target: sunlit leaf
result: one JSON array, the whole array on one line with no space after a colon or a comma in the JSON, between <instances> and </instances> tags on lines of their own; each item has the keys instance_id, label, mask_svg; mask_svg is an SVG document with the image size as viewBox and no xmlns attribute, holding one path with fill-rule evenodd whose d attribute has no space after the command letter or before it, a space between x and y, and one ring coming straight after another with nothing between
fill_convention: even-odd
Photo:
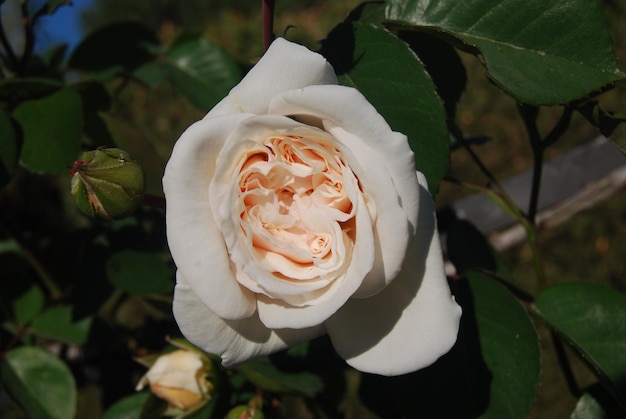
<instances>
[{"instance_id":1,"label":"sunlit leaf","mask_svg":"<svg viewBox=\"0 0 626 419\"><path fill-rule=\"evenodd\" d=\"M172 266L164 262L157 254L131 251L121 251L112 256L107 265L107 273L110 280L115 286L132 294L137 295L147 295L162 292L172 292L174 285L173 279L174 275L174 270Z\"/></svg>"},{"instance_id":2,"label":"sunlit leaf","mask_svg":"<svg viewBox=\"0 0 626 419\"><path fill-rule=\"evenodd\" d=\"M415 154L417 169L424 173L428 181L430 192L436 192L448 165L449 139L446 123L446 115L442 101L437 95L433 82L414 52L401 40L386 30L367 24L355 22L345 22L336 27L323 42L321 52L333 66L341 83L358 89L374 106L387 121L393 130L405 133Z\"/></svg>"},{"instance_id":3,"label":"sunlit leaf","mask_svg":"<svg viewBox=\"0 0 626 419\"><path fill-rule=\"evenodd\" d=\"M626 358L623 351L626 346L626 294L597 285L585 283L569 283L556 285L545 290L537 298L535 304L537 313L571 343L592 366L599 378L622 402L626 407Z\"/></svg>"},{"instance_id":4,"label":"sunlit leaf","mask_svg":"<svg viewBox=\"0 0 626 419\"><path fill-rule=\"evenodd\" d=\"M547 2L541 0L466 0L460 3L456 0L389 0L386 17L392 27L407 28L429 31L440 36L455 37L457 46L480 55L491 78L502 88L520 101L531 104L551 104L568 102L587 95L624 76L616 67L616 60L604 15L599 1L577 0Z\"/></svg>"},{"instance_id":5,"label":"sunlit leaf","mask_svg":"<svg viewBox=\"0 0 626 419\"><path fill-rule=\"evenodd\" d=\"M48 338L70 343L81 344L86 342L89 332L91 324L91 318L86 318L75 323L72 318L72 306L60 305L48 309L36 318L29 329L29 333Z\"/></svg>"},{"instance_id":6,"label":"sunlit leaf","mask_svg":"<svg viewBox=\"0 0 626 419\"><path fill-rule=\"evenodd\" d=\"M21 152L20 161L24 166L37 173L69 174L68 166L78 157L82 122L81 101L79 95L73 90L66 88L41 99L23 102L12 114L23 130L24 140Z\"/></svg>"},{"instance_id":7,"label":"sunlit leaf","mask_svg":"<svg viewBox=\"0 0 626 419\"><path fill-rule=\"evenodd\" d=\"M53 355L39 348L33 347L21 347L8 352L5 358L0 361L0 372L3 384L9 393L31 417L45 419L73 419L76 408L76 386L70 370L63 362Z\"/></svg>"},{"instance_id":8,"label":"sunlit leaf","mask_svg":"<svg viewBox=\"0 0 626 419\"><path fill-rule=\"evenodd\" d=\"M189 37L179 40L167 53L165 59L165 65L174 86L198 108L205 111L210 109L230 91L240 80L242 76L240 69L229 55L219 47L202 38Z\"/></svg>"},{"instance_id":9,"label":"sunlit leaf","mask_svg":"<svg viewBox=\"0 0 626 419\"><path fill-rule=\"evenodd\" d=\"M45 299L43 292L39 286L33 285L23 294L13 301L13 306L16 320L19 325L24 325L32 320L43 308Z\"/></svg>"}]
</instances>

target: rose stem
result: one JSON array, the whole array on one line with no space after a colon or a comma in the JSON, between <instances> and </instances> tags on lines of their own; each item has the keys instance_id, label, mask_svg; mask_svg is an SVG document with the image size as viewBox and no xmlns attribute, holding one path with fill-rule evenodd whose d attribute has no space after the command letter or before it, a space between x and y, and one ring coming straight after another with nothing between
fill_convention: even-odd
<instances>
[{"instance_id":1,"label":"rose stem","mask_svg":"<svg viewBox=\"0 0 626 419\"><path fill-rule=\"evenodd\" d=\"M275 0L262 0L262 31L265 51L267 51L270 45L274 39L273 29L274 21L274 12Z\"/></svg>"}]
</instances>

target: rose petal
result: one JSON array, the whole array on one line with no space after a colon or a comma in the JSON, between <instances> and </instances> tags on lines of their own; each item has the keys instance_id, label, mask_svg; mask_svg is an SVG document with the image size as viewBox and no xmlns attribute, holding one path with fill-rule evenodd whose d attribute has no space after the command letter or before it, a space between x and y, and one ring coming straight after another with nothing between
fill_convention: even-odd
<instances>
[{"instance_id":1,"label":"rose petal","mask_svg":"<svg viewBox=\"0 0 626 419\"><path fill-rule=\"evenodd\" d=\"M344 144L344 155L355 155L358 165L347 159L376 206L375 234L378 245L373 270L355 295L360 298L374 295L390 283L400 271L405 255L404 251L415 233L419 203L418 184L415 174L414 156L404 135L394 132L363 95L354 89L341 86L311 86L306 88L285 92L271 101L269 112L294 116L299 120L305 120L312 124L317 117L323 128Z\"/></svg>"},{"instance_id":2,"label":"rose petal","mask_svg":"<svg viewBox=\"0 0 626 419\"><path fill-rule=\"evenodd\" d=\"M255 66L248 73L239 84L232 89L227 97L222 100L209 112L205 118L217 115L239 113L266 114L270 100L279 93L292 89L296 89L311 85L328 84L337 84L337 80L332 66L320 55L312 52L305 47L285 40L281 38L277 38Z\"/></svg>"},{"instance_id":3,"label":"rose petal","mask_svg":"<svg viewBox=\"0 0 626 419\"><path fill-rule=\"evenodd\" d=\"M250 316L256 309L254 294L239 285L231 269L229 258L222 235L212 218L208 192L210 180L214 174L217 156L223 145L224 141L235 125L250 116L245 114L237 114L206 119L195 123L184 132L176 144L166 168L163 180L163 186L167 204L166 213L167 234L170 250L177 267L189 285L208 307L220 316L227 319L236 319Z\"/></svg>"},{"instance_id":4,"label":"rose petal","mask_svg":"<svg viewBox=\"0 0 626 419\"><path fill-rule=\"evenodd\" d=\"M309 301L310 305L300 306L287 305L282 301L269 298L264 295L258 295L258 312L262 322L269 328L298 328L309 327L322 323L337 311L359 287L363 279L371 269L374 257L374 242L369 215L365 209L364 200L360 195L356 203L356 240L352 252L351 259L345 262L349 264L344 275L336 279L327 290L316 298Z\"/></svg>"},{"instance_id":5,"label":"rose petal","mask_svg":"<svg viewBox=\"0 0 626 419\"><path fill-rule=\"evenodd\" d=\"M316 117L322 120L332 121L335 126L340 126L346 131L358 137L374 150L378 158L378 164L384 164L389 171L398 191L403 191L399 198L401 205L406 211L412 226L416 226L418 209L417 190L417 182L413 175L415 169L414 156L409 146L405 135L393 132L385 120L360 92L353 88L342 86L326 86L318 85L285 92L272 99L268 111L273 114ZM406 170L409 166L413 170Z\"/></svg>"},{"instance_id":6,"label":"rose petal","mask_svg":"<svg viewBox=\"0 0 626 419\"><path fill-rule=\"evenodd\" d=\"M428 366L450 350L456 341L461 311L451 295L446 279L434 215L434 207L426 186L425 178L420 175L420 209L417 235L402 272L387 288L375 296L367 299L352 299L325 323L333 344L340 355L352 366L361 371L389 376L408 373Z\"/></svg>"},{"instance_id":7,"label":"rose petal","mask_svg":"<svg viewBox=\"0 0 626 419\"><path fill-rule=\"evenodd\" d=\"M224 320L207 308L180 276L175 289L173 309L174 315L183 335L191 342L208 352L221 356L223 365L227 367L242 363L252 358L276 352L285 348L317 337L325 333L323 326L319 325L311 328L274 330L267 329L260 321L257 314L245 319L237 320Z\"/></svg>"}]
</instances>

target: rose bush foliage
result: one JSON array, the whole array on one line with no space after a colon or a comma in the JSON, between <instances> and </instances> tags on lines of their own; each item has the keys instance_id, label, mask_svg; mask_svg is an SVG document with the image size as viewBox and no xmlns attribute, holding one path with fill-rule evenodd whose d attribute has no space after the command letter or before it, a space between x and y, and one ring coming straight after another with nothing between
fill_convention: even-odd
<instances>
[{"instance_id":1,"label":"rose bush foliage","mask_svg":"<svg viewBox=\"0 0 626 419\"><path fill-rule=\"evenodd\" d=\"M279 38L240 83L200 121L188 128L176 143L164 175L168 243L178 270L173 311L182 332L192 343L221 356L225 366L234 365L328 333L338 353L352 366L362 371L386 375L402 374L428 366L449 350L455 342L461 311L450 293L443 266L432 201L421 173L417 172L406 136L392 131L383 118L357 90L338 85L333 69L321 55Z\"/></svg>"}]
</instances>

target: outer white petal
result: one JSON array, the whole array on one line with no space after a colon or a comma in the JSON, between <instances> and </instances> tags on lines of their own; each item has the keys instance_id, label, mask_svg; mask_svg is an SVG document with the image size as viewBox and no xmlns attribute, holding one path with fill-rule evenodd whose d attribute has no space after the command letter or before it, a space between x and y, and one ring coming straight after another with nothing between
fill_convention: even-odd
<instances>
[{"instance_id":1,"label":"outer white petal","mask_svg":"<svg viewBox=\"0 0 626 419\"><path fill-rule=\"evenodd\" d=\"M352 299L325 324L336 350L348 363L358 370L387 376L405 374L428 366L450 350L456 341L461 314L461 310L452 297L446 279L436 226L432 201L425 185L425 179L420 175L420 207L417 238L408 255L402 273L386 289L370 299Z\"/></svg>"},{"instance_id":2,"label":"outer white petal","mask_svg":"<svg viewBox=\"0 0 626 419\"><path fill-rule=\"evenodd\" d=\"M230 260L222 235L214 221L209 200L209 184L214 172L218 154L222 147L224 140L236 124L250 116L243 114L235 114L202 120L190 126L176 143L164 173L163 186L167 204L166 211L167 237L171 253L178 270L184 277L189 285L205 304L221 317L229 319L236 319L250 316L256 309L254 295L248 290L240 286L236 280L231 269Z\"/></svg>"},{"instance_id":3,"label":"outer white petal","mask_svg":"<svg viewBox=\"0 0 626 419\"><path fill-rule=\"evenodd\" d=\"M175 290L173 309L174 315L183 335L191 342L208 352L221 356L223 365L227 367L242 363L252 358L276 352L285 348L317 337L325 333L323 326L299 329L270 330L263 325L256 314L248 318L239 320L224 320L208 309L185 283L183 278L179 277Z\"/></svg>"},{"instance_id":4,"label":"outer white petal","mask_svg":"<svg viewBox=\"0 0 626 419\"><path fill-rule=\"evenodd\" d=\"M216 115L238 113L266 114L270 100L278 94L291 89L298 89L309 85L330 84L337 84L337 80L332 66L320 55L309 50L305 47L288 41L282 38L277 38L255 66L248 73L239 84L232 89L227 97L222 100L208 113L207 117Z\"/></svg>"}]
</instances>

